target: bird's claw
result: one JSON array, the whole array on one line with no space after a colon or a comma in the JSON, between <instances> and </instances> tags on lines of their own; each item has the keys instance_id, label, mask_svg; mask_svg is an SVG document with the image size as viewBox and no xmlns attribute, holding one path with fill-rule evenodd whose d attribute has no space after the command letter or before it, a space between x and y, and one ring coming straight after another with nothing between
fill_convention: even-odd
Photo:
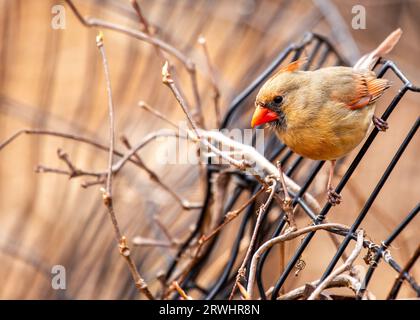
<instances>
[{"instance_id":1,"label":"bird's claw","mask_svg":"<svg viewBox=\"0 0 420 320\"><path fill-rule=\"evenodd\" d=\"M389 127L388 123L384 120L374 115L372 118L372 120L375 126L378 130L383 132L387 130Z\"/></svg>"},{"instance_id":2,"label":"bird's claw","mask_svg":"<svg viewBox=\"0 0 420 320\"><path fill-rule=\"evenodd\" d=\"M332 206L339 205L341 203L342 199L341 195L336 192L335 192L333 188L329 188L327 192L328 197L328 201Z\"/></svg>"}]
</instances>

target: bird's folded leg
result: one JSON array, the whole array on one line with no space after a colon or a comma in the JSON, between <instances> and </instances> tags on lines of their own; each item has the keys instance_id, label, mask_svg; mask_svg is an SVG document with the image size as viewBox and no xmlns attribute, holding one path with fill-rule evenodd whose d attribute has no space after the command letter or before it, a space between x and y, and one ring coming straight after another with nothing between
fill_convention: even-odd
<instances>
[{"instance_id":1,"label":"bird's folded leg","mask_svg":"<svg viewBox=\"0 0 420 320\"><path fill-rule=\"evenodd\" d=\"M330 187L327 191L328 198L328 202L332 205L334 206L340 204L342 200L342 199L341 195L334 191L334 188Z\"/></svg>"},{"instance_id":2,"label":"bird's folded leg","mask_svg":"<svg viewBox=\"0 0 420 320\"><path fill-rule=\"evenodd\" d=\"M332 205L334 206L340 204L342 200L342 199L341 195L336 192L335 191L333 186L332 185L332 181L334 173L335 163L336 165L336 160L331 160L331 165L330 169L328 182L327 187L328 202Z\"/></svg>"},{"instance_id":3,"label":"bird's folded leg","mask_svg":"<svg viewBox=\"0 0 420 320\"><path fill-rule=\"evenodd\" d=\"M372 119L373 123L375 126L379 131L385 131L389 128L388 123L384 120L374 115L373 115Z\"/></svg>"}]
</instances>

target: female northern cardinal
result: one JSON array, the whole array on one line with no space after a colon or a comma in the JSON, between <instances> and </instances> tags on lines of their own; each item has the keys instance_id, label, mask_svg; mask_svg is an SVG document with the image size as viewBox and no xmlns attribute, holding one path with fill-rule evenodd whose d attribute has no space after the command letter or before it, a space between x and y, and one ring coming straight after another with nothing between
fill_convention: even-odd
<instances>
[{"instance_id":1,"label":"female northern cardinal","mask_svg":"<svg viewBox=\"0 0 420 320\"><path fill-rule=\"evenodd\" d=\"M316 160L331 160L331 166L327 188L329 202L333 205L340 204L341 196L335 192L331 184L336 159L341 158L355 148L364 138L372 122L381 131L385 131L388 127L387 123L374 115L376 101L391 84L387 79L378 79L372 69L379 58L383 55L391 51L400 38L402 31L398 28L388 36L375 50L361 58L354 67L328 67L313 71L297 71L304 61L300 60L293 62L280 70L262 86L256 98L256 109L253 115L251 127L267 123L274 129L278 137L293 151L305 157Z\"/></svg>"}]
</instances>

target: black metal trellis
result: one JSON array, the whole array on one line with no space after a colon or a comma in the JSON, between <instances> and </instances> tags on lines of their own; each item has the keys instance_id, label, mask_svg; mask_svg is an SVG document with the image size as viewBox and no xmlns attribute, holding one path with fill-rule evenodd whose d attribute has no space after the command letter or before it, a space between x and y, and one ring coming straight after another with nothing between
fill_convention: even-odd
<instances>
[{"instance_id":1,"label":"black metal trellis","mask_svg":"<svg viewBox=\"0 0 420 320\"><path fill-rule=\"evenodd\" d=\"M290 57L292 61L298 59L305 50L308 60L304 67L305 69L322 67L330 57L336 58L334 65L348 65L327 39L317 34L307 33L300 43L291 45L281 52L263 72L242 92L234 99L222 123L222 128L227 128L233 124L237 126L241 116L250 104L246 103L251 95L271 74L280 64ZM411 129L401 144L353 223L348 233L339 234L344 237L338 249L321 278L322 280L330 274L350 242L355 239L355 232L366 216L373 203L411 140L417 132L420 122L420 117L417 117ZM253 223L251 218L255 210L255 205L250 205L243 216L237 235L231 246L230 257L225 267L213 285L208 288L199 288L204 295L204 299L227 298L237 272L233 268L238 257L240 242L244 236L247 225ZM363 282L363 286L358 294L359 299L367 286L381 258L403 278L420 297L420 287L409 274L410 269L404 270L387 253L387 248L391 243L407 226L415 217L420 210L419 203L415 207L380 246L376 247L365 241L364 245L374 251L374 258ZM324 161L316 161L306 174L299 193L293 196L293 207L300 206L314 224L322 223L331 208L328 201L317 216L303 200L303 195L310 186L324 164ZM378 77L383 77L387 71L391 71L401 80L402 85L382 116L382 120L387 120L407 91L420 92L420 88L413 85L392 61L381 61L376 65ZM216 166L208 166L207 177L207 189L204 204L195 228L188 239L180 248L166 275L167 279L171 276L177 265L178 259L199 234L206 213L209 208L211 196L211 183L212 175L220 169ZM274 286L271 296L275 300L280 290L306 248L313 238L316 232L311 232L306 235L285 267ZM235 204L241 193L246 192L256 193L258 189L258 183L254 178L235 172L237 183L233 193L228 197L223 214L227 213ZM374 128L336 187L336 192L341 192L358 166L377 135L379 130ZM275 138L270 138L265 148L271 152L268 156L269 161L280 160L283 165L287 165L294 153ZM197 288L195 281L199 277L201 269L217 241L217 235L209 245L206 253L197 262L185 279L182 285L187 288ZM270 250L261 256L257 270L256 277L258 289L262 299L266 299L265 289L262 280L262 270ZM286 171L287 175L293 177L305 161L302 157L298 156L289 166ZM286 225L285 216L283 212L278 218L277 224L269 238L279 235ZM263 220L263 230L270 230L269 226L265 225ZM266 210L265 219L271 210Z\"/></svg>"}]
</instances>

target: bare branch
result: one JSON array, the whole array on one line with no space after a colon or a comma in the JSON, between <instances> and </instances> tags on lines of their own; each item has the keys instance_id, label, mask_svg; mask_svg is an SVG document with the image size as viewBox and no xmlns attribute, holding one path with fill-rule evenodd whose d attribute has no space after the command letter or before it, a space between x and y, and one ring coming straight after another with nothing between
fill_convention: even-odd
<instances>
[{"instance_id":1,"label":"bare branch","mask_svg":"<svg viewBox=\"0 0 420 320\"><path fill-rule=\"evenodd\" d=\"M130 2L137 15L139 19L139 22L143 31L148 34L151 34L149 24L146 18L143 16L142 11L137 1L135 0L130 0Z\"/></svg>"},{"instance_id":2,"label":"bare branch","mask_svg":"<svg viewBox=\"0 0 420 320\"><path fill-rule=\"evenodd\" d=\"M36 167L35 172L40 173L52 173L64 175L68 175L69 179L82 176L92 176L97 178L96 183L91 182L87 183L82 183L82 187L86 188L86 187L97 184L102 181L103 183L103 178L105 175L90 171L83 170L78 168L74 165L70 159L69 155L61 149L57 149L57 154L58 158L65 163L69 171L60 169L47 167L48 166L39 165Z\"/></svg>"},{"instance_id":3,"label":"bare branch","mask_svg":"<svg viewBox=\"0 0 420 320\"><path fill-rule=\"evenodd\" d=\"M105 145L90 139L75 134L59 132L50 130L36 129L21 129L16 132L0 144L0 151L16 139L23 134L34 135L45 135L59 137L80 142L88 144L97 148L105 151L109 151L109 147L105 146ZM114 151L114 154L121 157L123 154L117 151Z\"/></svg>"},{"instance_id":4,"label":"bare branch","mask_svg":"<svg viewBox=\"0 0 420 320\"><path fill-rule=\"evenodd\" d=\"M71 0L65 0L71 9L78 19L84 26L89 27L95 27L113 30L114 31L119 32L159 47L164 51L167 52L175 57L179 60L186 66L187 70L195 69L194 65L191 60L182 53L179 50L160 39L156 38L138 30L136 30L123 26L92 17L83 17Z\"/></svg>"},{"instance_id":5,"label":"bare branch","mask_svg":"<svg viewBox=\"0 0 420 320\"><path fill-rule=\"evenodd\" d=\"M312 293L307 300L315 300L319 295L328 285L334 278L346 271L350 270L355 260L359 255L363 247L364 233L363 229L357 232L357 242L355 247L353 251L344 264L337 268L320 283Z\"/></svg>"},{"instance_id":6,"label":"bare branch","mask_svg":"<svg viewBox=\"0 0 420 320\"><path fill-rule=\"evenodd\" d=\"M354 292L356 292L360 286L360 282L355 278L349 275L345 274L341 274L336 277L331 281L328 284L326 288L330 288L345 287L350 288ZM305 285L290 291L278 297L277 300L295 300L304 297L307 285ZM312 282L308 285L315 287L320 283L319 278L318 280Z\"/></svg>"},{"instance_id":7,"label":"bare branch","mask_svg":"<svg viewBox=\"0 0 420 320\"><path fill-rule=\"evenodd\" d=\"M251 261L247 290L251 299L253 298L253 286L255 281L256 271L257 265L260 258L263 253L276 244L281 242L288 241L295 238L307 233L314 231L321 230L336 230L347 231L350 229L346 226L341 224L335 223L325 223L323 224L313 225L287 233L280 235L269 240L259 247L257 251L254 254Z\"/></svg>"},{"instance_id":8,"label":"bare branch","mask_svg":"<svg viewBox=\"0 0 420 320\"><path fill-rule=\"evenodd\" d=\"M0 151L20 136L24 134L31 135L44 135L63 138L87 144L104 151L109 151L109 147L105 145L90 139L75 134L59 132L55 131L48 130L32 129L23 129L17 131L4 141L0 145ZM178 135L173 132L169 133L167 132L157 132L150 134L143 140L139 143L138 150L157 138L170 136L177 137ZM37 171L40 172L54 172L56 173L70 175L70 172L58 169L54 169L48 168L44 166L38 166ZM128 161L140 167L142 166L136 160L131 157L125 158L123 153L119 151L114 150L113 154L119 157L124 157L124 163ZM90 175L101 176L106 174L105 170L104 172L91 172Z\"/></svg>"},{"instance_id":9,"label":"bare branch","mask_svg":"<svg viewBox=\"0 0 420 320\"><path fill-rule=\"evenodd\" d=\"M230 211L225 215L225 218L222 224L221 224L212 231L207 235L203 236L198 243L202 243L206 242L212 238L223 228L233 220L237 217L238 217L241 212L252 203L256 200L255 199L266 189L263 187L257 192L249 199L242 205L238 209Z\"/></svg>"},{"instance_id":10,"label":"bare branch","mask_svg":"<svg viewBox=\"0 0 420 320\"><path fill-rule=\"evenodd\" d=\"M173 237L166 226L164 225L156 215L154 215L153 218L153 220L159 228L163 233L168 240L174 245L178 245L179 243L179 241L173 238Z\"/></svg>"},{"instance_id":11,"label":"bare branch","mask_svg":"<svg viewBox=\"0 0 420 320\"><path fill-rule=\"evenodd\" d=\"M139 158L135 157L137 151L144 147L149 143L160 137L172 137L187 138L184 136L179 136L176 132L165 130L154 132L148 135L133 148L130 149L128 154L123 154L114 150L114 154L123 157L111 167L114 174L118 173L127 162L132 162L142 169L149 173L151 179L157 183L174 196L179 202L183 208L188 210L200 208L202 204L190 202L180 197L169 187L162 183L162 182L154 172L147 168L143 162L139 162ZM90 171L79 169L73 164L70 165L75 169L68 171L65 170L47 167L42 165L38 165L35 171L39 173L53 173L67 175L71 178L86 176L98 177L98 180L86 182L82 182L82 187L86 188L93 185L101 184L100 180L107 175L107 171ZM62 133L48 132L48 134L62 136ZM109 148L103 147L105 146L93 144L105 150L109 150ZM13 140L9 138L6 142L9 143ZM92 144L92 141L87 140L86 142ZM66 155L67 161L69 161L69 157ZM16 138L16 134L12 135ZM23 134L23 131L18 132Z\"/></svg>"},{"instance_id":12,"label":"bare branch","mask_svg":"<svg viewBox=\"0 0 420 320\"><path fill-rule=\"evenodd\" d=\"M173 280L172 285L175 289L180 295L184 300L193 300L192 297L191 297L188 295L186 293L179 285L180 284L176 281L174 281Z\"/></svg>"},{"instance_id":13,"label":"bare branch","mask_svg":"<svg viewBox=\"0 0 420 320\"><path fill-rule=\"evenodd\" d=\"M198 132L198 127L189 110L190 109L186 102L181 95L179 90L171 76L169 69L169 63L170 62L166 61L163 66L162 69L162 82L170 88L176 99L181 107L187 118L192 128L198 139L200 138L200 136Z\"/></svg>"},{"instance_id":14,"label":"bare branch","mask_svg":"<svg viewBox=\"0 0 420 320\"><path fill-rule=\"evenodd\" d=\"M104 68L108 100L109 122L109 147L109 155L107 175L106 186L106 192L108 197L112 200L112 178L113 174L112 170L113 160L113 154L115 141L114 114L114 108L112 94L108 63L105 51L103 44L103 35L100 31L96 39L97 45L102 57L102 61ZM117 238L120 239L121 235Z\"/></svg>"},{"instance_id":15,"label":"bare branch","mask_svg":"<svg viewBox=\"0 0 420 320\"><path fill-rule=\"evenodd\" d=\"M105 184L106 181L106 177L102 177L104 176L100 177L99 177L95 180L89 181L85 181L81 183L81 186L84 188L88 188L92 186L99 185L101 185Z\"/></svg>"},{"instance_id":16,"label":"bare branch","mask_svg":"<svg viewBox=\"0 0 420 320\"><path fill-rule=\"evenodd\" d=\"M273 176L279 179L279 173L277 168L254 148L251 146L240 143L222 134L221 132L200 130L200 135L204 138L210 139L227 147L230 147L240 152L245 159L245 161L239 161L222 154L222 158L227 160L228 162L241 170L245 170L246 169L258 179L263 180L258 174L251 170L248 165L253 164L270 176ZM303 196L303 198L309 206L313 209L315 213L320 213L321 208L317 200L310 194L307 191ZM284 175L285 182L288 189L294 193L298 193L300 191L301 187L288 176ZM218 149L212 145L213 149L210 150ZM215 154L220 154L220 151Z\"/></svg>"},{"instance_id":17,"label":"bare branch","mask_svg":"<svg viewBox=\"0 0 420 320\"><path fill-rule=\"evenodd\" d=\"M103 37L101 32L96 40L102 59L106 81L108 99L109 119L110 123L109 144L109 158L106 185L106 189L102 190L104 204L107 209L113 225L116 239L119 244L119 249L121 256L125 258L130 270L137 289L149 299L154 301L154 297L149 290L146 282L140 275L136 265L132 259L130 254L130 250L127 243L126 237L122 235L114 210L113 204L112 191L113 161L113 154L115 138L113 102L108 63L103 42Z\"/></svg>"},{"instance_id":18,"label":"bare branch","mask_svg":"<svg viewBox=\"0 0 420 320\"><path fill-rule=\"evenodd\" d=\"M134 153L133 156L137 161L143 170L144 170L149 174L149 178L156 183L163 189L169 193L184 209L188 210L201 208L203 206L199 203L193 203L187 200L182 198L170 187L161 180L156 173L149 168L143 161L137 153ZM126 146L128 150L132 150L132 147L127 137L123 135L121 138L122 143Z\"/></svg>"},{"instance_id":19,"label":"bare branch","mask_svg":"<svg viewBox=\"0 0 420 320\"><path fill-rule=\"evenodd\" d=\"M142 108L155 116L160 119L172 126L173 128L178 129L179 127L179 126L169 119L159 111L156 109L147 104L147 103L143 101L139 101L138 105L141 109Z\"/></svg>"},{"instance_id":20,"label":"bare branch","mask_svg":"<svg viewBox=\"0 0 420 320\"><path fill-rule=\"evenodd\" d=\"M271 181L270 189L269 190L270 194L268 198L264 204L260 207L257 213L258 214L256 223L253 232L248 248L243 261L238 271L235 283L230 295L229 300L233 299L236 289L241 280L241 279L245 277L245 268L251 256L258 234L259 230L264 214L271 202L274 196L276 189L277 181L274 179L270 179Z\"/></svg>"},{"instance_id":21,"label":"bare branch","mask_svg":"<svg viewBox=\"0 0 420 320\"><path fill-rule=\"evenodd\" d=\"M153 45L177 58L184 65L190 76L196 107L194 114L197 118L198 122L203 126L203 120L201 108L201 103L198 88L196 72L196 67L194 62L174 47L166 42L157 38L149 33L149 34L110 22L95 18L90 17L84 18L78 10L71 0L65 0L80 22L87 27L97 27L111 30L122 33Z\"/></svg>"},{"instance_id":22,"label":"bare branch","mask_svg":"<svg viewBox=\"0 0 420 320\"><path fill-rule=\"evenodd\" d=\"M220 97L220 91L217 82L216 78L215 71L212 64L207 46L206 40L204 36L200 36L198 40L198 42L202 47L206 60L208 71L209 72L213 91L213 94L214 104L216 123L217 127L220 127L221 121L220 115L221 117L221 115L219 103Z\"/></svg>"},{"instance_id":23,"label":"bare branch","mask_svg":"<svg viewBox=\"0 0 420 320\"><path fill-rule=\"evenodd\" d=\"M142 246L162 247L173 247L175 246L174 243L173 243L169 241L153 239L149 238L145 238L140 236L137 236L132 239L132 241L133 245L141 247Z\"/></svg>"}]
</instances>

